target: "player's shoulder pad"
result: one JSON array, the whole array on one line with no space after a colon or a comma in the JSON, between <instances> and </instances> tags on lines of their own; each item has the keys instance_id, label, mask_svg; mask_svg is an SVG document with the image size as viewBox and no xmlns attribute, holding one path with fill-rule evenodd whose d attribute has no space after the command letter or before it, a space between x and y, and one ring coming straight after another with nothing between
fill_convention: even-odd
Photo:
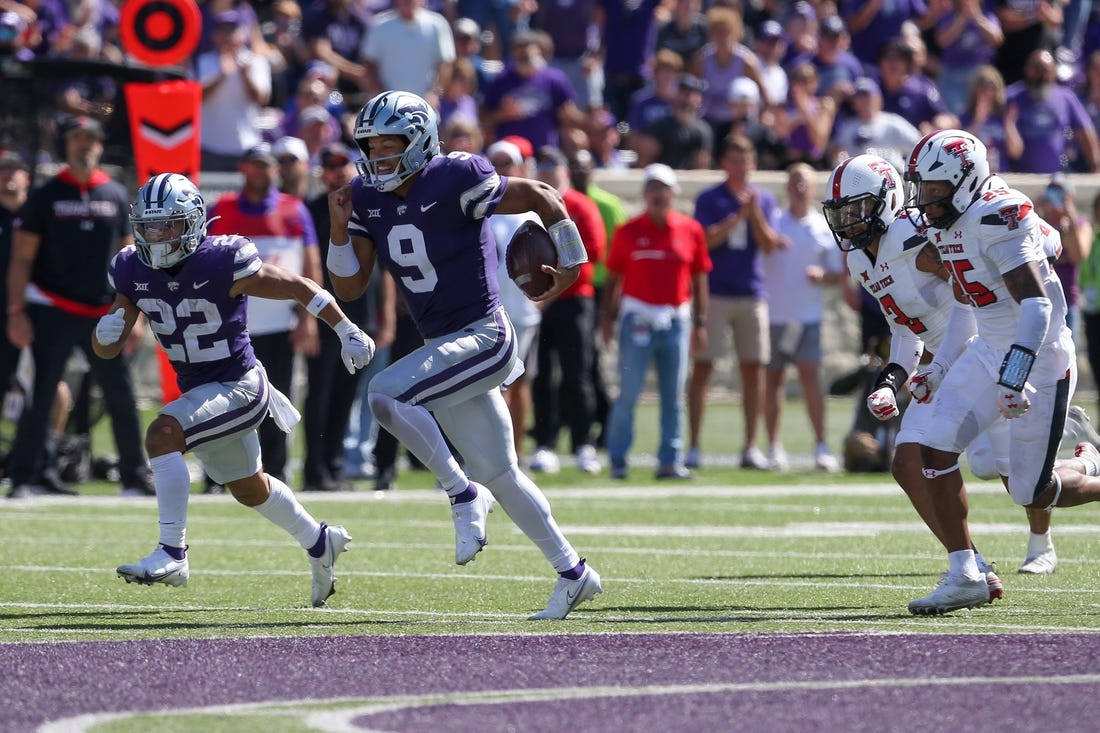
<instances>
[{"instance_id":1,"label":"player's shoulder pad","mask_svg":"<svg viewBox=\"0 0 1100 733\"><path fill-rule=\"evenodd\" d=\"M920 251L929 240L927 236L927 229L916 225L903 213L889 226L883 237L884 242L890 245L889 249L904 255L910 255Z\"/></svg>"},{"instance_id":2,"label":"player's shoulder pad","mask_svg":"<svg viewBox=\"0 0 1100 733\"><path fill-rule=\"evenodd\" d=\"M1025 220L1030 224L1029 216L1033 216L1034 206L1030 198L1018 190L1009 188L996 188L985 192L971 205L975 212L975 217L981 225L1012 230L1018 229Z\"/></svg>"}]
</instances>

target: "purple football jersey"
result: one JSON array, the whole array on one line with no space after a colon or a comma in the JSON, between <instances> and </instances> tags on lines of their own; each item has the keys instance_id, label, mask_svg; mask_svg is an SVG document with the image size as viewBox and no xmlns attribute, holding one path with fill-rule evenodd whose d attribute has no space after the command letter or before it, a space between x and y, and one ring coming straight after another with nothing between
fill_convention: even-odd
<instances>
[{"instance_id":1,"label":"purple football jersey","mask_svg":"<svg viewBox=\"0 0 1100 733\"><path fill-rule=\"evenodd\" d=\"M109 270L109 279L117 291L125 295L147 316L154 335L168 356L177 374L178 387L184 392L205 383L236 381L256 364L247 329L246 296L233 297L228 293L235 282L258 271L262 263L253 241L237 236L205 237L192 254L173 269L152 269L140 261L135 245L126 247L114 257Z\"/></svg>"},{"instance_id":2,"label":"purple football jersey","mask_svg":"<svg viewBox=\"0 0 1100 733\"><path fill-rule=\"evenodd\" d=\"M507 178L499 177L484 157L457 152L431 159L404 198L388 192L381 192L357 177L351 184L353 213L349 225L350 235L369 238L375 245L378 261L393 277L423 338L427 339L446 335L484 318L500 307L496 270L498 266L495 241L488 220L506 190Z\"/></svg>"}]
</instances>

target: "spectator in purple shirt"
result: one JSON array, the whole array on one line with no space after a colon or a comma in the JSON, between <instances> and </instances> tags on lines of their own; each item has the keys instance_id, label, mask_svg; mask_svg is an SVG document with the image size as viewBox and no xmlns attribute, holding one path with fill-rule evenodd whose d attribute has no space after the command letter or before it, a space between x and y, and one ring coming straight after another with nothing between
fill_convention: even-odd
<instances>
[{"instance_id":1,"label":"spectator in purple shirt","mask_svg":"<svg viewBox=\"0 0 1100 733\"><path fill-rule=\"evenodd\" d=\"M912 48L900 38L891 40L881 47L878 64L880 85L883 95L883 110L903 117L925 134L933 130L954 128L957 121L944 104L935 85L917 69Z\"/></svg>"},{"instance_id":2,"label":"spectator in purple shirt","mask_svg":"<svg viewBox=\"0 0 1100 733\"><path fill-rule=\"evenodd\" d=\"M1010 86L1006 91L1008 107L1016 109L1010 113L1018 116L1017 125L1024 143L1023 153L1010 162L1015 172L1052 173L1066 169L1069 158L1069 134L1075 140L1088 171L1093 172L1100 170L1100 145L1097 134L1082 104L1072 91L1056 83L1054 58L1049 51L1037 50L1031 53L1024 68L1024 80Z\"/></svg>"},{"instance_id":3,"label":"spectator in purple shirt","mask_svg":"<svg viewBox=\"0 0 1100 733\"><path fill-rule=\"evenodd\" d=\"M923 17L929 12L924 0L842 0L839 4L842 16L852 36L852 52L865 66L873 66L878 57L881 46L888 40L902 35L902 24L908 20L916 21L921 28L928 26Z\"/></svg>"},{"instance_id":4,"label":"spectator in purple shirt","mask_svg":"<svg viewBox=\"0 0 1100 733\"><path fill-rule=\"evenodd\" d=\"M1042 49L1053 50L1053 39L1063 24L1063 13L1060 0L993 0L992 4L1004 32L1004 42L999 48L995 63L1009 87L1023 78L1026 61L1032 52Z\"/></svg>"},{"instance_id":5,"label":"spectator in purple shirt","mask_svg":"<svg viewBox=\"0 0 1100 733\"><path fill-rule=\"evenodd\" d=\"M940 50L940 67L937 80L944 103L955 115L963 112L971 85L981 67L991 63L1004 40L1004 34L995 12L983 8L982 0L951 0L951 9L942 15L937 22L934 38Z\"/></svg>"},{"instance_id":6,"label":"spectator in purple shirt","mask_svg":"<svg viewBox=\"0 0 1100 733\"><path fill-rule=\"evenodd\" d=\"M315 0L312 4L303 10L302 33L312 56L327 63L336 69L339 75L338 87L345 93L359 93L367 83L366 67L359 61L359 51L366 35L370 18L369 11L352 0Z\"/></svg>"},{"instance_id":7,"label":"spectator in purple shirt","mask_svg":"<svg viewBox=\"0 0 1100 733\"><path fill-rule=\"evenodd\" d=\"M863 76L862 63L850 52L851 38L840 16L829 16L822 21L816 52L800 54L789 63L787 69L792 70L806 61L812 63L817 73L817 94L831 96L837 105L843 105L853 92L855 80Z\"/></svg>"},{"instance_id":8,"label":"spectator in purple shirt","mask_svg":"<svg viewBox=\"0 0 1100 733\"><path fill-rule=\"evenodd\" d=\"M502 73L494 79L484 93L481 122L491 139L499 139L509 135L517 135L529 140L535 149L548 145L559 146L559 127L576 127L584 124L584 116L575 105L571 84L560 70L548 66L542 49L550 42L542 31L523 31L515 34L511 51L511 61Z\"/></svg>"},{"instance_id":9,"label":"spectator in purple shirt","mask_svg":"<svg viewBox=\"0 0 1100 733\"><path fill-rule=\"evenodd\" d=\"M551 66L562 71L570 81L579 107L586 110L601 106L603 98L604 79L602 65L596 55L598 48L598 30L594 23L596 0L539 0L537 13L532 18L532 27L547 33L553 44L553 53L548 59Z\"/></svg>"},{"instance_id":10,"label":"spectator in purple shirt","mask_svg":"<svg viewBox=\"0 0 1100 733\"><path fill-rule=\"evenodd\" d=\"M648 126L669 114L676 99L680 77L684 69L684 60L676 53L668 49L662 49L655 54L653 61L652 79L648 85L631 95L628 114L626 118L628 125L627 148L636 149L636 139Z\"/></svg>"},{"instance_id":11,"label":"spectator in purple shirt","mask_svg":"<svg viewBox=\"0 0 1100 733\"><path fill-rule=\"evenodd\" d=\"M599 6L602 10L601 35L601 48L604 60L605 100L611 112L618 118L623 118L627 115L630 96L644 85L647 62L652 53L656 27L655 11L662 0L600 0Z\"/></svg>"},{"instance_id":12,"label":"spectator in purple shirt","mask_svg":"<svg viewBox=\"0 0 1100 733\"><path fill-rule=\"evenodd\" d=\"M960 127L972 133L985 143L991 170L1009 170L1008 160L1022 156L1024 144L1016 124L1017 106L1007 110L1004 81L997 69L990 64L979 68L970 88L966 107L960 118Z\"/></svg>"}]
</instances>

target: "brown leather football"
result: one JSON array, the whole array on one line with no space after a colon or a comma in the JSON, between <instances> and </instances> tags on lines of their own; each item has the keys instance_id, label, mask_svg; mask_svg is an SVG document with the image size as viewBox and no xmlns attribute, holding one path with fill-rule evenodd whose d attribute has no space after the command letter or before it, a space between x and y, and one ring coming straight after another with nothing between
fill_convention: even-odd
<instances>
[{"instance_id":1,"label":"brown leather football","mask_svg":"<svg viewBox=\"0 0 1100 733\"><path fill-rule=\"evenodd\" d=\"M513 235L506 250L506 266L509 277L529 296L533 297L543 294L553 286L553 277L541 271L541 265L557 266L557 258L556 249L546 230L537 222L529 220L522 223Z\"/></svg>"}]
</instances>

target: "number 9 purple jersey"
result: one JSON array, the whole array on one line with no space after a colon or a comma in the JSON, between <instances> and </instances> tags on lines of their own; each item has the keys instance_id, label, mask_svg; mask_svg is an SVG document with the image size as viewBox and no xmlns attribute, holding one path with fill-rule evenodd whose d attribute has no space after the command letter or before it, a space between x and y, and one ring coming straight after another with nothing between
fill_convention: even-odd
<instances>
[{"instance_id":1,"label":"number 9 purple jersey","mask_svg":"<svg viewBox=\"0 0 1100 733\"><path fill-rule=\"evenodd\" d=\"M236 381L255 365L255 358L247 331L246 296L232 297L229 292L235 282L258 271L262 264L254 243L249 239L237 236L206 237L193 254L171 269L153 269L141 262L134 246L123 248L112 260L108 274L111 285L127 297L147 316L154 335L167 354L177 374L178 387L184 392L204 383Z\"/></svg>"},{"instance_id":2,"label":"number 9 purple jersey","mask_svg":"<svg viewBox=\"0 0 1100 733\"><path fill-rule=\"evenodd\" d=\"M350 235L369 238L375 244L378 261L393 277L422 336L427 339L452 333L473 322L480 321L500 307L496 245L488 220L504 194L508 179L499 177L485 158L464 153L453 153L431 159L403 199L391 193L380 192L356 178L351 184L353 213L349 225Z\"/></svg>"}]
</instances>

